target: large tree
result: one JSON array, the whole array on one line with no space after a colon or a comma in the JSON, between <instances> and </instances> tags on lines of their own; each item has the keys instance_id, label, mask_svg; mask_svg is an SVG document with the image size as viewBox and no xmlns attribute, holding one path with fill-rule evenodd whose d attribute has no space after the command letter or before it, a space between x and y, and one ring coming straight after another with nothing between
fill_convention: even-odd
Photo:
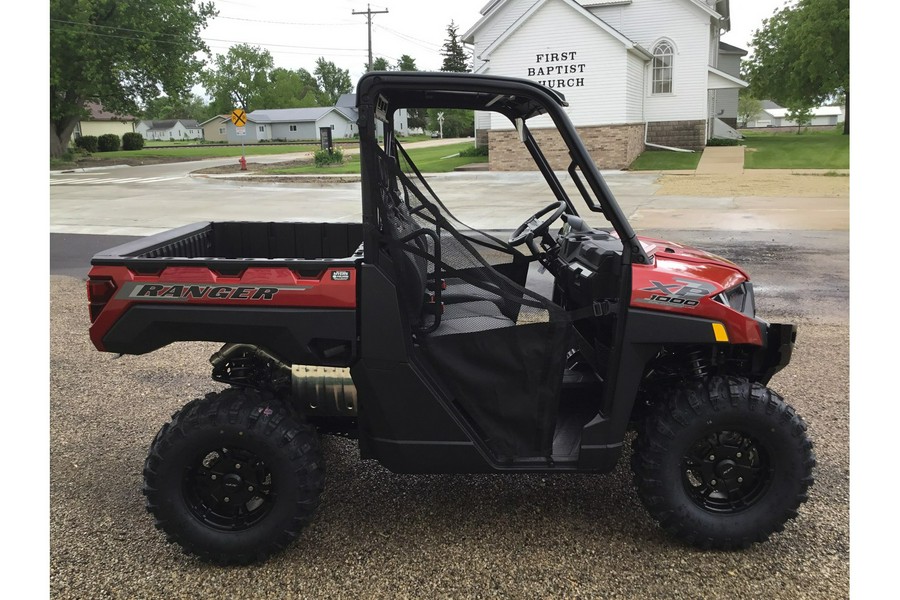
<instances>
[{"instance_id":1,"label":"large tree","mask_svg":"<svg viewBox=\"0 0 900 600\"><path fill-rule=\"evenodd\" d=\"M441 54L444 58L440 71L448 72L469 72L469 56L464 49L457 33L458 27L453 20L447 28L447 32L448 36L442 48Z\"/></svg>"},{"instance_id":2,"label":"large tree","mask_svg":"<svg viewBox=\"0 0 900 600\"><path fill-rule=\"evenodd\" d=\"M152 120L185 119L192 119L202 122L214 115L204 99L194 94L181 97L160 96L146 102L143 112L144 118Z\"/></svg>"},{"instance_id":3,"label":"large tree","mask_svg":"<svg viewBox=\"0 0 900 600\"><path fill-rule=\"evenodd\" d=\"M387 58L381 57L377 57L373 60L372 67L371 71L389 71L393 69ZM363 68L368 72L368 63L364 63Z\"/></svg>"},{"instance_id":4,"label":"large tree","mask_svg":"<svg viewBox=\"0 0 900 600\"><path fill-rule=\"evenodd\" d=\"M850 15L849 0L800 0L794 5L785 6L763 22L763 28L756 31L751 42L752 56L748 61L746 70L754 96L761 98L769 98L785 106L817 106L842 95L845 100L846 113L844 133L849 133L850 75L849 19Z\"/></svg>"},{"instance_id":5,"label":"large tree","mask_svg":"<svg viewBox=\"0 0 900 600\"><path fill-rule=\"evenodd\" d=\"M210 18L217 14L212 2L195 2L191 0L50 0L50 155L58 158L65 151L78 121L86 115L85 103L99 102L105 110L119 114L139 114L141 104L159 96L161 90L169 96L182 96L190 89L202 64L195 54L209 49L199 36Z\"/></svg>"},{"instance_id":6,"label":"large tree","mask_svg":"<svg viewBox=\"0 0 900 600\"><path fill-rule=\"evenodd\" d=\"M324 102L315 77L305 69L291 70L279 67L272 70L268 75L269 83L262 93L258 100L259 108L275 109L284 108L299 108L321 106Z\"/></svg>"},{"instance_id":7,"label":"large tree","mask_svg":"<svg viewBox=\"0 0 900 600\"><path fill-rule=\"evenodd\" d=\"M401 71L418 71L418 69L414 58L407 54L403 54L398 60L396 66L396 70Z\"/></svg>"},{"instance_id":8,"label":"large tree","mask_svg":"<svg viewBox=\"0 0 900 600\"><path fill-rule=\"evenodd\" d=\"M341 69L331 61L327 61L324 57L319 57L316 62L316 68L314 72L320 89L323 94L324 99L330 105L334 105L342 94L352 92L353 86L349 73L349 70Z\"/></svg>"},{"instance_id":9,"label":"large tree","mask_svg":"<svg viewBox=\"0 0 900 600\"><path fill-rule=\"evenodd\" d=\"M214 62L214 67L204 71L201 78L208 92L213 96L216 109L220 112L229 112L235 108L243 108L249 112L257 108L268 108L258 104L269 85L269 74L275 64L269 50L246 44L238 44L230 47L225 55L217 55Z\"/></svg>"}]
</instances>

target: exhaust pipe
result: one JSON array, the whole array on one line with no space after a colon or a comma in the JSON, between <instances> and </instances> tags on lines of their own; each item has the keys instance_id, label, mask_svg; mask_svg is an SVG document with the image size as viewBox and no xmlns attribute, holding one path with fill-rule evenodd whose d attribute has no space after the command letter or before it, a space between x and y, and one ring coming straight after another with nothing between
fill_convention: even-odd
<instances>
[{"instance_id":1,"label":"exhaust pipe","mask_svg":"<svg viewBox=\"0 0 900 600\"><path fill-rule=\"evenodd\" d=\"M303 365L288 365L267 351L255 345L228 343L209 358L213 368L212 376L214 380L236 386L271 391L283 397L288 396L295 407L308 416L335 417L357 417L357 392L351 377L349 368L326 367Z\"/></svg>"}]
</instances>

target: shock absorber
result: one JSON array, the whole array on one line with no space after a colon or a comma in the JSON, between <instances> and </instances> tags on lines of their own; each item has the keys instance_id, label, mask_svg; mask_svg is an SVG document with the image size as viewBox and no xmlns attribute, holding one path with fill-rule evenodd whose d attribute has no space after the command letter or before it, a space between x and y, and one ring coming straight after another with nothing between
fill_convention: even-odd
<instances>
[{"instance_id":1,"label":"shock absorber","mask_svg":"<svg viewBox=\"0 0 900 600\"><path fill-rule=\"evenodd\" d=\"M706 350L702 348L696 348L686 352L685 359L685 363L689 372L693 377L702 379L708 376L711 368L711 362Z\"/></svg>"}]
</instances>

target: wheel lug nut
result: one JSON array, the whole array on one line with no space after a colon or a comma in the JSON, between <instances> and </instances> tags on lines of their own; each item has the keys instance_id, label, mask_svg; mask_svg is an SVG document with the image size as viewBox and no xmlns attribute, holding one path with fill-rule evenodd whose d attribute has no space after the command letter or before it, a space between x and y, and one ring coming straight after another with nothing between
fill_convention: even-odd
<instances>
[{"instance_id":1,"label":"wheel lug nut","mask_svg":"<svg viewBox=\"0 0 900 600\"><path fill-rule=\"evenodd\" d=\"M714 455L710 455L709 458L709 460L715 460L715 456Z\"/></svg>"},{"instance_id":2,"label":"wheel lug nut","mask_svg":"<svg viewBox=\"0 0 900 600\"><path fill-rule=\"evenodd\" d=\"M717 481L715 480L711 480L710 484L713 486L717 485Z\"/></svg>"},{"instance_id":3,"label":"wheel lug nut","mask_svg":"<svg viewBox=\"0 0 900 600\"><path fill-rule=\"evenodd\" d=\"M235 469L240 469L241 467L241 466L239 463L235 465Z\"/></svg>"},{"instance_id":4,"label":"wheel lug nut","mask_svg":"<svg viewBox=\"0 0 900 600\"><path fill-rule=\"evenodd\" d=\"M211 474L211 479L214 480L218 479L217 478L217 477L214 473L212 476Z\"/></svg>"},{"instance_id":5,"label":"wheel lug nut","mask_svg":"<svg viewBox=\"0 0 900 600\"><path fill-rule=\"evenodd\" d=\"M252 491L251 492L254 490L253 486L248 486L248 491Z\"/></svg>"},{"instance_id":6,"label":"wheel lug nut","mask_svg":"<svg viewBox=\"0 0 900 600\"><path fill-rule=\"evenodd\" d=\"M224 500L225 503L230 502L230 498L229 497L225 497Z\"/></svg>"},{"instance_id":7,"label":"wheel lug nut","mask_svg":"<svg viewBox=\"0 0 900 600\"><path fill-rule=\"evenodd\" d=\"M737 454L736 452L736 457L739 458L743 457L742 456L742 453L738 452Z\"/></svg>"},{"instance_id":8,"label":"wheel lug nut","mask_svg":"<svg viewBox=\"0 0 900 600\"><path fill-rule=\"evenodd\" d=\"M737 481L739 482L737 483L741 483L743 482L743 478L742 477L738 477Z\"/></svg>"}]
</instances>

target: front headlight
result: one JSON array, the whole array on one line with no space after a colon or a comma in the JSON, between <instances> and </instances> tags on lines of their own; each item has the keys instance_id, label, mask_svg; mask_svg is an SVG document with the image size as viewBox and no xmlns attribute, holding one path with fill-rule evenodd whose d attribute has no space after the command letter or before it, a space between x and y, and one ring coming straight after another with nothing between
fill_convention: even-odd
<instances>
[{"instance_id":1,"label":"front headlight","mask_svg":"<svg viewBox=\"0 0 900 600\"><path fill-rule=\"evenodd\" d=\"M752 283L747 281L728 290L722 292L714 297L715 300L754 319L755 317L755 303Z\"/></svg>"}]
</instances>

